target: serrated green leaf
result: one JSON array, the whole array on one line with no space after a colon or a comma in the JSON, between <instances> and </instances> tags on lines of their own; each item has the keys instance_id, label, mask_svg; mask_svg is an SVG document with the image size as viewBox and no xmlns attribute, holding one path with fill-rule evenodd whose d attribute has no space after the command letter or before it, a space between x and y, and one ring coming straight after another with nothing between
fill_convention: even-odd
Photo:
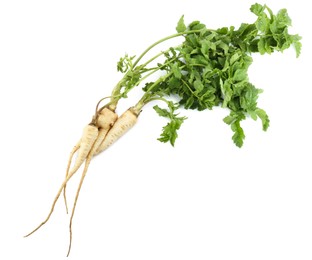
<instances>
[{"instance_id":1,"label":"serrated green leaf","mask_svg":"<svg viewBox=\"0 0 312 260\"><path fill-rule=\"evenodd\" d=\"M232 139L236 146L238 146L240 148L242 147L245 137L244 131L240 125L240 120L238 120L231 124L231 128L234 133L232 137Z\"/></svg>"},{"instance_id":2,"label":"serrated green leaf","mask_svg":"<svg viewBox=\"0 0 312 260\"><path fill-rule=\"evenodd\" d=\"M222 41L221 40L218 44L217 42L217 47L223 50L225 55L227 55L229 50L229 45L226 43Z\"/></svg>"},{"instance_id":3,"label":"serrated green leaf","mask_svg":"<svg viewBox=\"0 0 312 260\"><path fill-rule=\"evenodd\" d=\"M231 115L228 116L223 119L223 120L226 124L230 125L237 119Z\"/></svg>"},{"instance_id":4,"label":"serrated green leaf","mask_svg":"<svg viewBox=\"0 0 312 260\"><path fill-rule=\"evenodd\" d=\"M222 108L227 107L228 102L231 100L233 94L233 90L232 90L230 82L227 79L224 83L221 78L220 81L220 88L223 95L223 99Z\"/></svg>"},{"instance_id":5,"label":"serrated green leaf","mask_svg":"<svg viewBox=\"0 0 312 260\"><path fill-rule=\"evenodd\" d=\"M238 82L247 79L247 71L244 69L237 69L234 74L233 79L233 80Z\"/></svg>"},{"instance_id":6,"label":"serrated green leaf","mask_svg":"<svg viewBox=\"0 0 312 260\"><path fill-rule=\"evenodd\" d=\"M204 65L209 65L209 61L204 56L200 55L195 55L193 59L191 59L191 64L192 64L199 65L197 64Z\"/></svg>"},{"instance_id":7,"label":"serrated green leaf","mask_svg":"<svg viewBox=\"0 0 312 260\"><path fill-rule=\"evenodd\" d=\"M291 21L290 17L289 17L286 9L281 9L277 14L276 16L277 26L281 28L283 28L287 26L291 26L292 21Z\"/></svg>"},{"instance_id":8,"label":"serrated green leaf","mask_svg":"<svg viewBox=\"0 0 312 260\"><path fill-rule=\"evenodd\" d=\"M236 53L233 54L230 59L230 65L233 65L235 61L236 62L241 56L241 53L236 52Z\"/></svg>"},{"instance_id":9,"label":"serrated green leaf","mask_svg":"<svg viewBox=\"0 0 312 260\"><path fill-rule=\"evenodd\" d=\"M202 82L200 81L202 80L196 79L193 84L195 89L197 93L201 92L204 88L204 86Z\"/></svg>"},{"instance_id":10,"label":"serrated green leaf","mask_svg":"<svg viewBox=\"0 0 312 260\"><path fill-rule=\"evenodd\" d=\"M263 109L257 108L255 112L256 112L257 116L261 119L262 123L263 131L266 131L268 129L270 122L269 118L267 114Z\"/></svg>"},{"instance_id":11,"label":"serrated green leaf","mask_svg":"<svg viewBox=\"0 0 312 260\"><path fill-rule=\"evenodd\" d=\"M257 119L257 115L256 111L252 110L247 110L247 112L250 116L252 119L256 121Z\"/></svg>"},{"instance_id":12,"label":"serrated green leaf","mask_svg":"<svg viewBox=\"0 0 312 260\"><path fill-rule=\"evenodd\" d=\"M265 41L264 38L260 38L258 42L258 49L259 53L263 55L264 54L266 53Z\"/></svg>"},{"instance_id":13,"label":"serrated green leaf","mask_svg":"<svg viewBox=\"0 0 312 260\"><path fill-rule=\"evenodd\" d=\"M265 7L263 5L256 3L252 5L250 9L250 11L257 15L258 16L262 14L265 9Z\"/></svg>"},{"instance_id":14,"label":"serrated green leaf","mask_svg":"<svg viewBox=\"0 0 312 260\"><path fill-rule=\"evenodd\" d=\"M159 139L158 140L162 142L170 142L173 147L175 142L175 141L178 136L177 132L180 128L180 127L186 118L187 117L178 117L178 114L175 114L175 111L178 109L178 105L173 103L172 101L168 101L167 103L168 107L169 110L160 108L160 107L156 105L152 108L157 112L159 116L168 118L171 121L165 125L162 129L162 132Z\"/></svg>"},{"instance_id":15,"label":"serrated green leaf","mask_svg":"<svg viewBox=\"0 0 312 260\"><path fill-rule=\"evenodd\" d=\"M173 73L176 78L180 79L182 75L181 72L180 67L179 69L179 65L176 61L176 63L172 64L171 68Z\"/></svg>"},{"instance_id":16,"label":"serrated green leaf","mask_svg":"<svg viewBox=\"0 0 312 260\"><path fill-rule=\"evenodd\" d=\"M251 113L256 109L257 105L258 94L259 92L251 83L247 83L243 85L244 87L244 88L240 95L240 104L242 109L246 111L250 111Z\"/></svg>"},{"instance_id":17,"label":"serrated green leaf","mask_svg":"<svg viewBox=\"0 0 312 260\"><path fill-rule=\"evenodd\" d=\"M176 29L177 32L180 33L186 31L186 26L184 22L184 15L182 15L178 22Z\"/></svg>"},{"instance_id":18,"label":"serrated green leaf","mask_svg":"<svg viewBox=\"0 0 312 260\"><path fill-rule=\"evenodd\" d=\"M186 118L176 118L172 120L163 127L162 132L158 140L162 142L168 142L168 140L173 147L178 136L178 134L177 132L180 128L182 124Z\"/></svg>"},{"instance_id":19,"label":"serrated green leaf","mask_svg":"<svg viewBox=\"0 0 312 260\"><path fill-rule=\"evenodd\" d=\"M172 89L175 89L180 87L181 83L180 79L179 79L176 77L170 77L172 78L168 79L168 87Z\"/></svg>"},{"instance_id":20,"label":"serrated green leaf","mask_svg":"<svg viewBox=\"0 0 312 260\"><path fill-rule=\"evenodd\" d=\"M298 41L296 42L294 42L294 46L296 53L296 57L298 58L300 56L301 52L302 44Z\"/></svg>"},{"instance_id":21,"label":"serrated green leaf","mask_svg":"<svg viewBox=\"0 0 312 260\"><path fill-rule=\"evenodd\" d=\"M210 42L207 40L203 41L201 43L201 52L204 56L208 57L208 55L210 47Z\"/></svg>"},{"instance_id":22,"label":"serrated green leaf","mask_svg":"<svg viewBox=\"0 0 312 260\"><path fill-rule=\"evenodd\" d=\"M262 32L267 32L270 26L270 20L265 13L262 13L258 18L255 24L256 24L257 29Z\"/></svg>"},{"instance_id":23,"label":"serrated green leaf","mask_svg":"<svg viewBox=\"0 0 312 260\"><path fill-rule=\"evenodd\" d=\"M160 137L158 139L159 141L164 142L164 143L169 141L173 147L178 136L177 131L180 127L183 122L184 121L178 120L172 120L174 121L170 121L167 125L163 127L163 130Z\"/></svg>"},{"instance_id":24,"label":"serrated green leaf","mask_svg":"<svg viewBox=\"0 0 312 260\"><path fill-rule=\"evenodd\" d=\"M126 62L127 57L128 58L126 54L125 56L120 58L120 59L117 63L117 71L124 73L128 70L128 66Z\"/></svg>"},{"instance_id":25,"label":"serrated green leaf","mask_svg":"<svg viewBox=\"0 0 312 260\"><path fill-rule=\"evenodd\" d=\"M174 132L174 124L173 122L169 122L166 126L163 127L162 132L160 136L157 140L158 140L165 143L169 141L170 141L171 145L174 146L175 141L177 137L177 134L175 130Z\"/></svg>"},{"instance_id":26,"label":"serrated green leaf","mask_svg":"<svg viewBox=\"0 0 312 260\"><path fill-rule=\"evenodd\" d=\"M283 30L284 29L280 30L282 29L278 27L276 19L275 21L274 19L272 23L271 21L270 27L270 31L273 33L273 37L276 37L276 35L281 33Z\"/></svg>"},{"instance_id":27,"label":"serrated green leaf","mask_svg":"<svg viewBox=\"0 0 312 260\"><path fill-rule=\"evenodd\" d=\"M301 52L302 45L300 41L301 39L301 38L297 33L296 35L292 35L291 38L293 39L291 39L293 43L293 45L295 49L296 53L296 57L298 58L300 56Z\"/></svg>"},{"instance_id":28,"label":"serrated green leaf","mask_svg":"<svg viewBox=\"0 0 312 260\"><path fill-rule=\"evenodd\" d=\"M158 105L155 105L153 108L157 113L159 116L164 117L170 117L170 113L165 109L160 108Z\"/></svg>"},{"instance_id":29,"label":"serrated green leaf","mask_svg":"<svg viewBox=\"0 0 312 260\"><path fill-rule=\"evenodd\" d=\"M187 109L191 108L195 100L194 101L194 96L193 95L189 97L184 105L186 109Z\"/></svg>"},{"instance_id":30,"label":"serrated green leaf","mask_svg":"<svg viewBox=\"0 0 312 260\"><path fill-rule=\"evenodd\" d=\"M203 24L197 21L198 22L196 22L193 24L192 22L192 26L188 26L190 27L190 30L201 30L205 29L206 26Z\"/></svg>"},{"instance_id":31,"label":"serrated green leaf","mask_svg":"<svg viewBox=\"0 0 312 260\"><path fill-rule=\"evenodd\" d=\"M223 28L219 28L217 31L217 33L225 35L228 33L229 29L226 27L221 27Z\"/></svg>"}]
</instances>

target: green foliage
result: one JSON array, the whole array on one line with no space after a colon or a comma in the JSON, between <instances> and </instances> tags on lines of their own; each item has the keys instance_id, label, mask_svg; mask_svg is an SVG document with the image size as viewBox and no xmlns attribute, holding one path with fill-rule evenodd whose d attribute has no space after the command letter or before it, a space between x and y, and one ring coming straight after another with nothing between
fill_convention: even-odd
<instances>
[{"instance_id":1,"label":"green foliage","mask_svg":"<svg viewBox=\"0 0 312 260\"><path fill-rule=\"evenodd\" d=\"M243 145L245 135L240 122L250 116L254 120L260 118L263 130L267 130L270 121L266 112L258 107L257 103L259 95L262 91L254 86L249 80L248 69L252 62L251 53L270 54L276 51L282 52L294 45L297 57L300 55L301 47L300 36L288 34L288 29L291 24L291 20L285 8L274 14L266 5L254 4L250 9L257 17L253 24L242 23L237 30L232 26L213 30L209 29L199 21L195 21L186 26L184 22L184 15L180 18L176 27L177 34L171 36L183 35L184 41L178 46L169 49L163 53L166 60L162 63L158 63L157 68L148 68L144 66L133 66L133 57L126 56L118 61L117 69L126 74L122 83L124 87L124 94L141 82L141 77L145 72L161 70L166 75L154 82L147 83L143 89L146 93L142 100L146 103L152 100L160 99L164 100L169 96L177 99L178 107L168 100L168 110L155 106L154 108L159 115L170 120L164 128L159 140L163 142L170 142L173 146L177 136L177 131L185 119L184 117L178 117L175 111L180 107L187 109L201 110L212 109L216 106L220 106L229 110L231 114L223 120L229 125L234 133L232 139L239 148ZM165 40L171 38L166 36Z\"/></svg>"},{"instance_id":2,"label":"green foliage","mask_svg":"<svg viewBox=\"0 0 312 260\"><path fill-rule=\"evenodd\" d=\"M257 29L260 32L256 34L259 36L258 43L258 51L262 54L269 53L269 54L276 50L277 51L283 51L289 48L292 44L295 48L297 57L299 57L301 50L301 45L300 41L301 37L298 35L290 35L288 32L288 27L291 26L291 20L288 14L286 9L281 9L275 16L272 12L266 5L255 4L251 7L251 11L256 14L258 18L255 23Z\"/></svg>"},{"instance_id":3,"label":"green foliage","mask_svg":"<svg viewBox=\"0 0 312 260\"><path fill-rule=\"evenodd\" d=\"M237 30L233 27L210 30L203 24L198 21L193 22L185 29L182 16L176 28L184 28L177 32L198 30L197 32L186 34L183 44L176 49L179 55L173 66L167 66L167 73L173 72L171 76L157 88L157 92L180 96L179 102L184 108L201 110L210 109L220 105L224 108L230 109L231 113L224 121L230 125L234 134L232 138L235 144L240 148L243 144L245 135L240 123L247 116L255 120L259 117L262 122L263 130L266 131L269 125L269 118L265 111L257 107L258 96L262 91L249 82L248 69L252 61L250 53L257 52L262 54L277 51L282 51L294 44L297 56L299 56L301 47L299 35L289 35L288 31L291 21L285 9L280 10L276 15L265 5L256 4L251 7L251 11L258 16L254 24L243 23ZM168 59L173 58L169 54Z\"/></svg>"},{"instance_id":4,"label":"green foliage","mask_svg":"<svg viewBox=\"0 0 312 260\"><path fill-rule=\"evenodd\" d=\"M168 118L170 120L167 124L167 125L163 127L162 132L160 138L158 138L159 141L164 142L168 142L168 140L173 147L175 142L175 141L178 136L177 132L180 128L180 127L186 118L187 117L178 117L178 114L174 114L177 109L179 107L169 100L168 105L168 110L160 108L160 107L156 105L152 108L157 112L159 116Z\"/></svg>"},{"instance_id":5,"label":"green foliage","mask_svg":"<svg viewBox=\"0 0 312 260\"><path fill-rule=\"evenodd\" d=\"M268 129L270 121L268 116L264 110L262 109L257 108L255 111L257 116L261 119L262 123L263 130L266 131Z\"/></svg>"},{"instance_id":6,"label":"green foliage","mask_svg":"<svg viewBox=\"0 0 312 260\"><path fill-rule=\"evenodd\" d=\"M176 30L178 33L183 32L187 29L186 28L184 21L184 14L179 20L177 25Z\"/></svg>"},{"instance_id":7,"label":"green foliage","mask_svg":"<svg viewBox=\"0 0 312 260\"><path fill-rule=\"evenodd\" d=\"M129 91L138 85L143 73L147 70L146 69L142 67L134 67L133 62L135 58L135 56L128 56L128 54L125 54L125 56L120 58L120 59L117 63L117 71L118 71L125 74L123 78L119 83L120 87L120 91L121 93L119 95L124 98L126 98Z\"/></svg>"},{"instance_id":8,"label":"green foliage","mask_svg":"<svg viewBox=\"0 0 312 260\"><path fill-rule=\"evenodd\" d=\"M242 147L245 136L244 132L240 124L241 121L245 119L245 115L243 113L239 112L234 112L232 111L229 116L225 117L223 120L226 124L230 125L232 130L234 133L232 137L233 142L239 147Z\"/></svg>"},{"instance_id":9,"label":"green foliage","mask_svg":"<svg viewBox=\"0 0 312 260\"><path fill-rule=\"evenodd\" d=\"M129 57L128 54L125 54L125 56L120 58L120 59L117 63L117 71L119 71L123 73L127 72L129 70L133 69L133 60L135 57L136 56Z\"/></svg>"}]
</instances>

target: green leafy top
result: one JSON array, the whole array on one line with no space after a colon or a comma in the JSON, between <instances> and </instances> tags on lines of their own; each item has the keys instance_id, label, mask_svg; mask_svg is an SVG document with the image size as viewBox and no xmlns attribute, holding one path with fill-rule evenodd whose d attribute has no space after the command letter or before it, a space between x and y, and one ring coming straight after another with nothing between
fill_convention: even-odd
<instances>
[{"instance_id":1,"label":"green leafy top","mask_svg":"<svg viewBox=\"0 0 312 260\"><path fill-rule=\"evenodd\" d=\"M301 45L300 41L301 37L298 35L290 35L288 32L288 27L291 26L291 20L288 14L286 9L281 9L275 16L273 13L266 5L255 4L250 7L250 10L259 17L258 18L255 23L255 26L258 31L259 38L257 40L258 51L262 54L269 53L269 54L275 50L278 51L282 51L289 48L292 44L295 48L297 57L299 57L301 50Z\"/></svg>"},{"instance_id":2,"label":"green leafy top","mask_svg":"<svg viewBox=\"0 0 312 260\"><path fill-rule=\"evenodd\" d=\"M178 117L178 114L175 114L176 109L177 111L178 106L176 105L171 101L170 102L169 100L168 105L169 110L163 109L156 105L152 108L157 112L159 116L168 118L170 121L167 125L163 127L163 131L160 138L158 138L159 141L164 142L170 142L173 147L175 142L175 141L178 136L177 132L182 124L186 118L187 117Z\"/></svg>"},{"instance_id":3,"label":"green leafy top","mask_svg":"<svg viewBox=\"0 0 312 260\"><path fill-rule=\"evenodd\" d=\"M184 21L184 14L179 20L177 25L176 30L178 33L184 32L186 29L186 27Z\"/></svg>"},{"instance_id":4,"label":"green leafy top","mask_svg":"<svg viewBox=\"0 0 312 260\"><path fill-rule=\"evenodd\" d=\"M126 56L119 61L118 70L126 74L120 83L119 90L124 89L119 95L126 95L130 89L139 84L150 75L160 70L166 75L153 82L146 83L143 89L145 93L136 106L138 110L147 103L154 100L162 100L167 102L168 110L161 109L157 106L153 107L160 116L168 118L169 122L164 128L159 140L163 142L170 142L173 146L177 136L177 131L185 119L184 117L178 117L175 111L180 107L187 109L202 110L211 109L215 106L220 106L229 110L230 114L223 121L231 127L234 133L232 139L239 148L243 145L245 135L240 123L249 116L255 120L260 117L263 130L266 131L270 122L266 112L257 105L258 96L262 91L249 82L248 69L253 60L251 54L257 52L261 54L270 54L276 51L281 52L293 45L298 58L300 54L301 46L299 35L292 35L288 33L288 28L291 24L291 20L288 15L286 9L281 9L276 15L265 5L255 4L249 9L258 17L253 24L243 23L237 30L232 26L213 30L209 29L199 21L195 21L186 26L184 22L184 15L180 18L176 27L177 34L162 39L151 46L133 63L134 57ZM157 55L138 67L137 62L155 45L177 36L184 36L184 41L179 46L173 47ZM148 69L148 64L160 56L164 56L166 61ZM177 100L175 104L168 100L168 96Z\"/></svg>"}]
</instances>

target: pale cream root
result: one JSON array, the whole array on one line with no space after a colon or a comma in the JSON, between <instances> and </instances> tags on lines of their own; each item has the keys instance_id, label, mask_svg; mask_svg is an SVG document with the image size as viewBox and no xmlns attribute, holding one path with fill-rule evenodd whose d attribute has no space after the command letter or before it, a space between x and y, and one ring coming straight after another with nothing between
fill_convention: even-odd
<instances>
[{"instance_id":1,"label":"pale cream root","mask_svg":"<svg viewBox=\"0 0 312 260\"><path fill-rule=\"evenodd\" d=\"M117 119L117 114L106 108L104 108L98 117L97 125L99 126L99 130L97 138L92 147L86 159L84 168L80 182L77 190L73 207L71 215L69 227L70 237L68 252L67 257L69 254L71 249L72 241L72 223L80 191L85 177L90 163L93 156L96 151L105 138L108 132L111 127L115 122Z\"/></svg>"},{"instance_id":2,"label":"pale cream root","mask_svg":"<svg viewBox=\"0 0 312 260\"><path fill-rule=\"evenodd\" d=\"M68 165L67 165L65 178L67 178L71 164L73 156L80 147L80 141L81 143L80 139L79 141L73 148L70 154L69 160L68 161ZM68 207L66 195L66 184L64 185L63 194L66 209L66 213L68 213Z\"/></svg>"},{"instance_id":3,"label":"pale cream root","mask_svg":"<svg viewBox=\"0 0 312 260\"><path fill-rule=\"evenodd\" d=\"M100 113L97 120L97 126L100 128L108 129L114 124L118 117L116 113L107 108L104 108Z\"/></svg>"},{"instance_id":4,"label":"pale cream root","mask_svg":"<svg viewBox=\"0 0 312 260\"><path fill-rule=\"evenodd\" d=\"M52 204L51 210L50 211L47 217L40 225L27 235L26 236L26 237L30 235L36 231L48 221L53 212L56 203L62 191L66 185L69 179L74 175L81 165L86 158L90 151L98 135L98 128L92 125L87 125L84 129L83 134L81 138L79 152L75 164L71 170L66 172L66 176ZM70 159L75 152L76 152L76 148L74 147L71 154ZM64 194L64 198L66 199L66 194ZM70 161L69 159L69 165L70 163L71 159Z\"/></svg>"},{"instance_id":5,"label":"pale cream root","mask_svg":"<svg viewBox=\"0 0 312 260\"><path fill-rule=\"evenodd\" d=\"M108 132L106 137L97 150L95 154L98 154L106 149L112 144L116 141L130 129L134 126L137 121L137 115L130 109L129 109L120 116L112 127Z\"/></svg>"},{"instance_id":6,"label":"pale cream root","mask_svg":"<svg viewBox=\"0 0 312 260\"><path fill-rule=\"evenodd\" d=\"M84 128L82 138L81 136L80 146L76 160L74 166L70 169L70 173L75 173L80 167L86 158L90 151L92 147L98 136L98 129L96 126L92 125L88 125Z\"/></svg>"}]
</instances>

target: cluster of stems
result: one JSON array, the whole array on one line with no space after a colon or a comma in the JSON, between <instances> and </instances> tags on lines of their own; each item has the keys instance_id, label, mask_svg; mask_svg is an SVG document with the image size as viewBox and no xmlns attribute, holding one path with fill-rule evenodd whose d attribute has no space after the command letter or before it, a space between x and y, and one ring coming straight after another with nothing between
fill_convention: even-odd
<instances>
[{"instance_id":1,"label":"cluster of stems","mask_svg":"<svg viewBox=\"0 0 312 260\"><path fill-rule=\"evenodd\" d=\"M170 52L171 49L178 49L179 45L161 52L154 56L144 63L139 65L139 63L146 54L153 48L159 44L171 39L188 34L201 32L198 30L191 30L187 31L178 33L168 36L157 41L148 47L133 63L132 68L127 71L122 78L116 85L113 89L111 94L109 103L102 107L101 107L99 111L106 107L113 111L115 111L117 107L119 100L123 97L122 92L123 87L126 80L129 74L134 72L139 71L142 77L138 81L136 84L138 86L150 76L160 70L164 67L168 65L168 62L163 64L159 66L148 68L147 66L152 62L158 58ZM171 71L165 75L159 77L148 89L139 100L132 108L132 110L139 114L143 107L148 103L152 101L159 100L166 102L169 102L162 97L155 95L151 95L151 91L159 84L167 79L172 73ZM173 62L179 57L175 57L169 62Z\"/></svg>"}]
</instances>

